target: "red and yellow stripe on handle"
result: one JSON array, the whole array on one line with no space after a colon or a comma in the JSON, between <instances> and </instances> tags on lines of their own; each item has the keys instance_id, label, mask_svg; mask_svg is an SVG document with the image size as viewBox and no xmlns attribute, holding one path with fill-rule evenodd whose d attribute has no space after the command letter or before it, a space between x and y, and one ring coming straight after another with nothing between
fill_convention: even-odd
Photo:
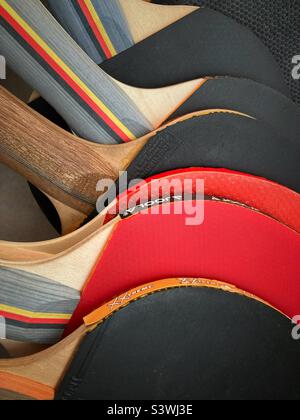
<instances>
[{"instance_id":1,"label":"red and yellow stripe on handle","mask_svg":"<svg viewBox=\"0 0 300 420\"><path fill-rule=\"evenodd\" d=\"M92 4L91 0L77 0L78 4L87 20L89 24L105 55L107 59L111 58L117 54L117 52L107 32L96 11L93 4Z\"/></svg>"}]
</instances>

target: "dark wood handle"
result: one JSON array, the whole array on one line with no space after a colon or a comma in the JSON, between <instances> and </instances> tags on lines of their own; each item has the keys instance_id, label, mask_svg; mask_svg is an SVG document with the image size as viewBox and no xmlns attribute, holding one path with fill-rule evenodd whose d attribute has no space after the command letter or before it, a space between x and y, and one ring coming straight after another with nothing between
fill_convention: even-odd
<instances>
[{"instance_id":1,"label":"dark wood handle","mask_svg":"<svg viewBox=\"0 0 300 420\"><path fill-rule=\"evenodd\" d=\"M57 200L73 208L83 212L89 211L97 199L96 185L101 177L115 178L117 175L115 169L110 165L109 156L101 155L102 149L109 152L109 147L98 146L80 139L64 131L28 107L2 87L0 88L0 161L19 173L37 187Z\"/></svg>"}]
</instances>

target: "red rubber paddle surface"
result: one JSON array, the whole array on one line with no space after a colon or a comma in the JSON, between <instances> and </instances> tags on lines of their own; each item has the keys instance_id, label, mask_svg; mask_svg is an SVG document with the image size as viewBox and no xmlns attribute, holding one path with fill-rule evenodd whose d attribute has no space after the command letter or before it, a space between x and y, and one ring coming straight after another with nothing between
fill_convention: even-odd
<instances>
[{"instance_id":1,"label":"red rubber paddle surface","mask_svg":"<svg viewBox=\"0 0 300 420\"><path fill-rule=\"evenodd\" d=\"M241 206L222 202L205 201L205 219L203 224L196 226L186 226L186 214L159 215L140 213L118 223L99 260L82 294L81 300L67 329L66 335L82 324L82 318L115 296L139 285L159 279L177 277L192 277L218 280L232 284L264 300L291 318L300 313L300 235L273 219L255 211Z\"/></svg>"},{"instance_id":2,"label":"red rubber paddle surface","mask_svg":"<svg viewBox=\"0 0 300 420\"><path fill-rule=\"evenodd\" d=\"M155 181L163 179L174 180L178 180L181 185L186 188L184 181L187 179L192 181L192 191L187 191L182 188L185 192L196 192L196 180L204 180L204 194L239 202L248 206L256 209L265 214L270 216L300 233L300 194L281 185L263 178L224 169L196 168L189 168L191 169L177 170L168 172L149 178L142 184L137 185L119 197L118 208L120 212L126 210L128 201L133 195L138 193L139 197L143 197L144 201L157 198L156 196L150 196L150 192L153 192L152 185ZM113 218L108 215L106 222ZM179 193L176 189L172 193Z\"/></svg>"}]
</instances>

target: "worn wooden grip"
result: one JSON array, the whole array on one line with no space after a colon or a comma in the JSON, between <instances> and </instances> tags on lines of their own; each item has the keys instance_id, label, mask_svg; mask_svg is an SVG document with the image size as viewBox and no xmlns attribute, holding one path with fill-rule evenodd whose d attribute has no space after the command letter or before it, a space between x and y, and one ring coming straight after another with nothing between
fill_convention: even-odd
<instances>
[{"instance_id":1,"label":"worn wooden grip","mask_svg":"<svg viewBox=\"0 0 300 420\"><path fill-rule=\"evenodd\" d=\"M56 126L25 105L2 87L0 87L0 160L22 175L34 185L52 197L74 209L87 213L92 209L97 198L96 185L101 178L116 178L121 165L118 156L122 159L129 149L134 149L134 144L112 147L112 152L110 157L110 146L95 145L75 137Z\"/></svg>"}]
</instances>

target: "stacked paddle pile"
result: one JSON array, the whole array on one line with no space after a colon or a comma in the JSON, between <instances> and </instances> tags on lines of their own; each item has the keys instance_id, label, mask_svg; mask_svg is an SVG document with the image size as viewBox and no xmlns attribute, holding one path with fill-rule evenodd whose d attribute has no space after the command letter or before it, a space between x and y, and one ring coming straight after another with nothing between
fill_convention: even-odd
<instances>
[{"instance_id":1,"label":"stacked paddle pile","mask_svg":"<svg viewBox=\"0 0 300 420\"><path fill-rule=\"evenodd\" d=\"M157 5L139 0L47 0L48 9L38 0L0 0L0 21L1 53L13 69L42 96L33 103L25 104L0 87L0 160L32 183L37 199L47 199L46 213L55 210L55 218L49 217L62 234L58 239L37 243L0 243L0 308L2 343L12 357L0 359L0 386L3 398L64 399L298 399L300 395L298 359L300 344L292 333L293 322L300 313L300 177L300 109L291 98L280 69L271 53L252 32L219 12L198 7ZM16 349L27 356L14 359Z\"/></svg>"}]
</instances>

